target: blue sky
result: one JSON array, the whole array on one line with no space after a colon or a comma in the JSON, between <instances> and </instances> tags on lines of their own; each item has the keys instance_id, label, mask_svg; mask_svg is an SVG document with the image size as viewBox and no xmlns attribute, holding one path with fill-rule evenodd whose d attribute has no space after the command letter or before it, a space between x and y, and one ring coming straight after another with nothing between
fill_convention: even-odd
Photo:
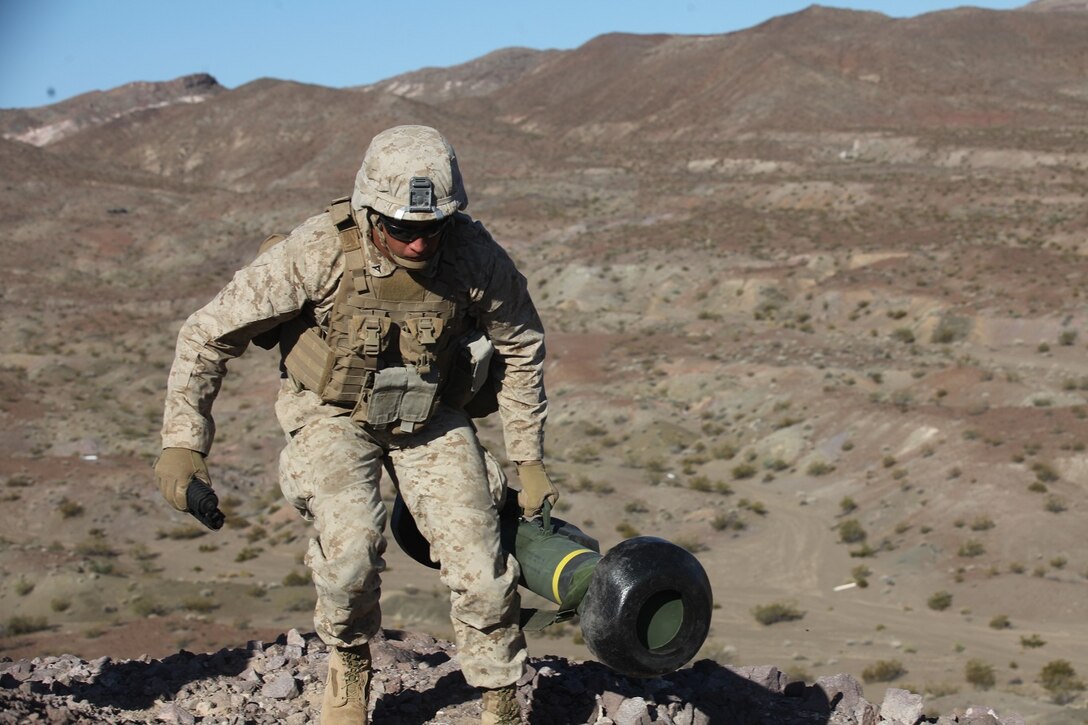
<instances>
[{"instance_id":1,"label":"blue sky","mask_svg":"<svg viewBox=\"0 0 1088 725\"><path fill-rule=\"evenodd\" d=\"M768 0L759 4L727 0L539 0L535 2L488 0L438 1L309 0L0 0L0 108L44 105L89 91L107 89L133 81L167 80L193 72L210 72L225 86L234 87L264 76L338 87L365 84L422 67L455 65L504 47L571 49L606 32L711 34L748 28L770 18L804 9L811 1ZM893 17L908 17L967 4L994 9L1009 9L1025 5L1027 0L982 0L970 4L938 0L869 0L822 3L837 7L878 11Z\"/></svg>"}]
</instances>

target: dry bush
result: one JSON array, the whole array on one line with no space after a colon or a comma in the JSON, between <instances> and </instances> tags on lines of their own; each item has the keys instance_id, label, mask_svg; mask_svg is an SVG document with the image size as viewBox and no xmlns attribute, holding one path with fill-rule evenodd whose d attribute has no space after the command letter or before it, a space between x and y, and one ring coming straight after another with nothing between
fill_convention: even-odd
<instances>
[{"instance_id":1,"label":"dry bush","mask_svg":"<svg viewBox=\"0 0 1088 725\"><path fill-rule=\"evenodd\" d=\"M890 682L908 673L902 662L894 660L880 660L864 669L862 673L862 677L865 683Z\"/></svg>"},{"instance_id":2,"label":"dry bush","mask_svg":"<svg viewBox=\"0 0 1088 725\"><path fill-rule=\"evenodd\" d=\"M970 659L965 666L965 677L966 681L977 689L987 690L993 687L996 683L996 679L993 667L978 659Z\"/></svg>"},{"instance_id":3,"label":"dry bush","mask_svg":"<svg viewBox=\"0 0 1088 725\"><path fill-rule=\"evenodd\" d=\"M1080 679L1072 665L1067 660L1055 660L1046 664L1040 672L1038 681L1052 696L1057 703L1065 704L1073 700L1078 693L1086 689L1085 683Z\"/></svg>"},{"instance_id":4,"label":"dry bush","mask_svg":"<svg viewBox=\"0 0 1088 725\"><path fill-rule=\"evenodd\" d=\"M841 522L838 526L840 542L849 544L862 542L867 538L867 534L857 519L848 519Z\"/></svg>"},{"instance_id":5,"label":"dry bush","mask_svg":"<svg viewBox=\"0 0 1088 725\"><path fill-rule=\"evenodd\" d=\"M776 602L754 607L751 611L756 620L763 625L768 626L779 622L799 620L804 617L805 612L798 609L793 603L781 602Z\"/></svg>"}]
</instances>

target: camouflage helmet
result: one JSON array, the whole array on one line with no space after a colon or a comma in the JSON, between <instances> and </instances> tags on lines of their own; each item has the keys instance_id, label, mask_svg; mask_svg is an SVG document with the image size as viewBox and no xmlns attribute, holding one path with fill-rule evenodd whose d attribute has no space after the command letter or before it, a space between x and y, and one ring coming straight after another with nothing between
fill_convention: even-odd
<instances>
[{"instance_id":1,"label":"camouflage helmet","mask_svg":"<svg viewBox=\"0 0 1088 725\"><path fill-rule=\"evenodd\" d=\"M384 130L372 139L356 178L351 204L354 211L370 208L379 214L401 220L426 221L441 219L467 207L468 201L453 148L436 129L419 125L403 125Z\"/></svg>"}]
</instances>

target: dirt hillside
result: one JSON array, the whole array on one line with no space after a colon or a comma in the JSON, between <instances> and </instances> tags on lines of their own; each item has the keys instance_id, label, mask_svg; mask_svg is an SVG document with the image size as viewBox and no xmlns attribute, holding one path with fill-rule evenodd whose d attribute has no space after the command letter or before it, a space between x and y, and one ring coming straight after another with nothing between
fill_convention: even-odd
<instances>
[{"instance_id":1,"label":"dirt hillside","mask_svg":"<svg viewBox=\"0 0 1088 725\"><path fill-rule=\"evenodd\" d=\"M118 88L38 109L0 110L0 242L5 266L0 332L0 655L134 658L210 651L311 626L312 591L300 558L310 531L281 500L274 471L282 437L272 415L277 361L255 349L234 363L217 404L212 474L230 516L226 529L213 535L165 507L151 481L165 381L179 324L252 257L264 236L291 227L348 191L369 136L396 122L440 127L458 149L474 216L482 220L525 270L549 334L547 456L562 488L561 514L609 547L634 534L659 535L694 551L710 575L717 607L701 660L738 667L774 664L796 682L849 673L875 704L888 688L916 691L934 716L981 701L1035 723L1083 722L1088 661L1088 547L1082 534L1088 478L1088 15L1079 4L1041 1L1014 12L965 8L906 19L815 6L741 32L706 36L601 36L570 52L506 50L451 69L428 69L363 88L333 89L268 79L227 90L206 75ZM448 637L445 596L435 575L391 549L383 596L387 627ZM533 655L589 659L575 625L533 639ZM502 455L501 432L490 419L480 429L490 449ZM766 606L797 615L766 625L754 615Z\"/></svg>"}]
</instances>

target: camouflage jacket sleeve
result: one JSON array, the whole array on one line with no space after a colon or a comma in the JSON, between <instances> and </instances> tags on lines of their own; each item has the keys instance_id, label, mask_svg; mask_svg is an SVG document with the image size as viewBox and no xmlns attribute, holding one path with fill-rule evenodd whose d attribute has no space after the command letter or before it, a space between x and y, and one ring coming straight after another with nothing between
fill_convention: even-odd
<instances>
[{"instance_id":1,"label":"camouflage jacket sleeve","mask_svg":"<svg viewBox=\"0 0 1088 725\"><path fill-rule=\"evenodd\" d=\"M477 268L488 270L474 313L495 347L495 359L492 366L508 458L512 461L539 460L543 459L543 442L547 405L543 376L545 349L543 326L529 293L526 280L503 249L477 224L477 228L491 263Z\"/></svg>"},{"instance_id":2,"label":"camouflage jacket sleeve","mask_svg":"<svg viewBox=\"0 0 1088 725\"><path fill-rule=\"evenodd\" d=\"M334 230L324 214L312 218L297 228L282 242L274 246L235 274L233 278L210 302L190 316L179 330L175 356L168 380L162 436L163 447L180 447L207 453L211 447L215 431L211 408L222 382L228 361L242 354L253 337L300 313L307 304L315 305L331 299L343 269L341 246Z\"/></svg>"}]
</instances>

